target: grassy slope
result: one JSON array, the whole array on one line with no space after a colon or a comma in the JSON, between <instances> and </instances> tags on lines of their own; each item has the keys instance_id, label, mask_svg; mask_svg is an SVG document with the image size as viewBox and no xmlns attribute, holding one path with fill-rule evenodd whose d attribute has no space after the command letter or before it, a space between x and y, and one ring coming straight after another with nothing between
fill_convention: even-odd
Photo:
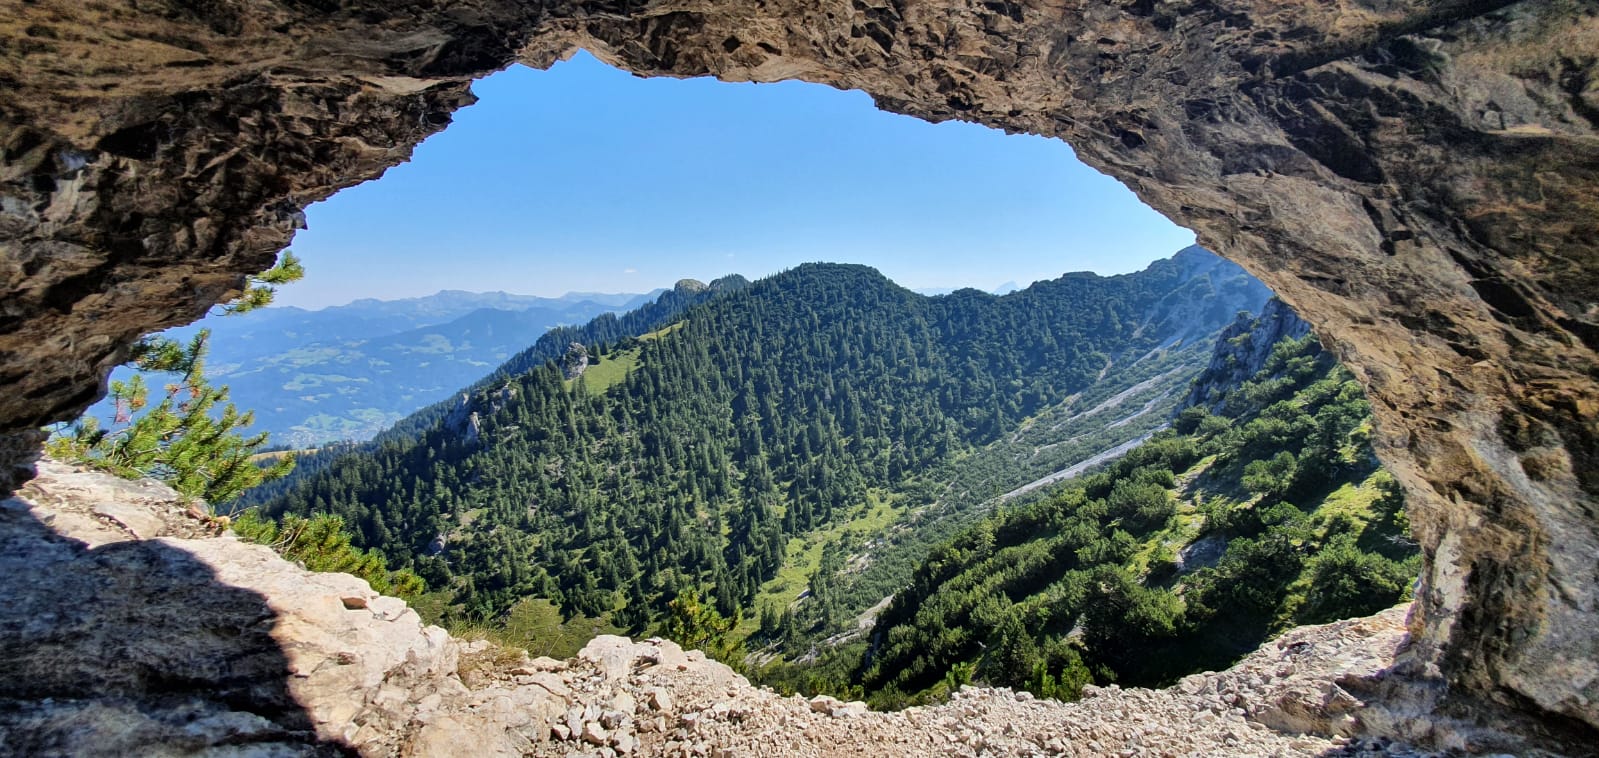
<instances>
[{"instance_id":1,"label":"grassy slope","mask_svg":"<svg viewBox=\"0 0 1599 758\"><path fill-rule=\"evenodd\" d=\"M601 393L623 380L637 364L640 356L640 347L618 351L603 357L599 363L591 363L583 373L581 378L589 392ZM576 381L569 379L569 384Z\"/></svg>"},{"instance_id":2,"label":"grassy slope","mask_svg":"<svg viewBox=\"0 0 1599 758\"><path fill-rule=\"evenodd\" d=\"M642 348L633 347L615 351L605 356L597 363L591 363L581 376L589 392L602 393L623 380L638 364ZM656 340L681 328L685 322L680 321L661 329L641 336L641 340ZM576 380L569 380L568 385L572 384Z\"/></svg>"},{"instance_id":3,"label":"grassy slope","mask_svg":"<svg viewBox=\"0 0 1599 758\"><path fill-rule=\"evenodd\" d=\"M820 566L823 551L829 544L860 545L881 534L904 514L903 499L870 489L867 502L856 506L850 515L827 526L788 540L784 564L775 577L763 585L753 607L757 609L766 607L783 608L798 601L808 588L811 577ZM758 620L752 613L736 630L739 636L746 637L756 631Z\"/></svg>"}]
</instances>

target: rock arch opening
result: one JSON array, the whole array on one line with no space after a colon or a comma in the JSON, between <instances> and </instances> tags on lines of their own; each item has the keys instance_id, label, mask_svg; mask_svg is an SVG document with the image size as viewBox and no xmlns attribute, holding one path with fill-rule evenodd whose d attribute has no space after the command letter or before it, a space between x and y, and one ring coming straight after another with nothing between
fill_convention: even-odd
<instances>
[{"instance_id":1,"label":"rock arch opening","mask_svg":"<svg viewBox=\"0 0 1599 758\"><path fill-rule=\"evenodd\" d=\"M901 284L994 284L1008 277L1019 288L1091 265L1138 277L1144 283L1104 309L1078 310L1048 282L1026 298L1059 305L1060 334L1074 332L1075 352L1061 351L1055 334L1030 328L1044 316L1037 304L1006 329L958 328L939 311L920 317L939 320L940 356L970 361L996 349L1030 355L1026 367L1006 366L1009 382L1028 390L988 393L986 406L1004 403L1018 412L992 424L1007 431L1025 413L1008 448L988 450L987 438L969 441L986 456L969 467L986 473L967 478L942 468L935 456L915 468L965 491L924 504L941 514L914 522L894 508L887 529L940 531L929 523L961 517L960 511L1019 506L1055 485L1117 458L1162 429L1188 396L1187 385L1212 359L1211 337L1238 336L1237 311L1261 312L1270 292L1236 268L1190 246L1192 239L1104 177L1075 162L1059 143L966 124L935 125L873 110L864 96L801 83L767 86L635 78L590 59L542 71L512 70L473 84L480 101L420 147L411 161L306 211L309 227L295 237L294 249L312 273L279 293L279 305L342 305L316 328L316 314L277 311L238 320L221 313L166 336L183 338L210 327L209 381L230 387L230 400L256 414L251 432L270 432L272 445L308 451L305 469L320 469L330 443L365 442L402 420L434 402L451 402L464 434L479 438L478 422L497 413L472 396L497 366L533 345L544 328L512 314L529 300L510 296L483 299L494 314L447 302L488 290L549 295L634 287L641 279L623 266L654 269L642 290L690 276L709 282L733 272L757 279L817 258L871 264ZM290 505L267 495L246 498L242 503L295 512L310 499L342 515L361 543L408 564L415 518L362 497L320 490ZM819 621L810 615L815 598L799 609L808 638L783 642L791 658L801 655L808 641L859 632L855 618L881 612L910 578L876 575L846 592L852 599ZM1247 632L1183 634L1165 644L1176 649L1194 637L1228 637L1201 656L1116 674L1122 684L1161 682L1196 668L1219 669L1264 637L1266 626L1250 624ZM1207 543L1189 551L1201 527L1175 527L1149 583L1166 585L1220 560L1228 540L1254 529L1211 526ZM738 609L748 618L794 591L763 572L760 581L740 583ZM605 604L572 601L575 570L563 559L540 555L562 588L535 590L570 613ZM1398 600L1416 571L1410 565L1372 604L1293 618L1304 624L1375 611ZM1347 459L1351 489L1375 500L1369 445L1352 441ZM453 522L425 534L435 558L451 544L490 530L478 513L456 533ZM833 541L856 516L851 501L817 519L827 523L784 529ZM1276 337L1260 337L1235 361L1244 381L1262 368ZM960 324L1013 319L1015 311L982 297L983 304L961 308ZM867 486L913 503L899 474L871 469ZM905 312L886 307L862 312L864 322L891 321L902 330ZM107 399L89 410L104 429L114 427L119 405ZM915 542L888 557L914 568L930 546ZM1163 520L1145 516L1133 529L1141 540L1162 538ZM360 303L364 298L414 296L415 316L393 314L403 303ZM853 395L806 410L812 418L863 403ZM1052 372L1050 364L1073 364L1089 351L1104 352L1078 373ZM1206 496L1197 489L1177 494L1190 521ZM477 575L465 569L432 575L437 589ZM852 544L847 564L863 565L884 555ZM1087 298L1116 285L1075 274ZM1058 574L1078 567L1072 549L1059 546ZM919 397L943 396L958 380L949 374ZM493 496L462 484L449 486L466 502ZM760 385L779 399L801 377ZM796 555L784 558L783 573L812 575ZM866 394L865 415L888 417L891 411ZM591 388L611 378L612 359L586 380ZM1381 565L1397 567L1415 548L1407 542ZM969 252L969 268L942 261L952 250ZM733 456L734 478L750 476L749 459ZM613 345L589 341L584 366ZM377 314L388 314L399 335L378 332ZM599 310L562 313L577 328ZM1271 579L1285 588L1303 569L1297 566ZM786 471L797 454L773 456L771 467ZM412 472L397 469L380 477L354 477L397 482ZM872 449L873 432L856 437L851 449ZM821 446L810 448L836 470L839 460ZM1295 499L1300 510L1316 510L1320 496ZM933 412L974 409L948 399ZM1304 324L1288 314L1294 326L1274 330L1303 335ZM1140 273L1157 253L1177 256ZM684 255L684 246L708 246L710 255ZM726 356L760 366L760 353ZM862 385L858 366L838 374ZM973 352L963 333L982 330ZM564 510L572 524L594 519ZM365 500L382 517L352 507ZM463 512L431 500L441 514ZM946 278L905 281L904 274ZM566 156L539 150L559 144ZM740 234L738 248L720 238ZM820 297L801 306L816 313ZM718 249L740 249L737 261ZM755 180L726 181L729 172ZM714 499L706 511L726 513ZM288 483L270 488L281 499ZM862 515L882 521L887 510ZM1010 592L1018 605L1028 590Z\"/></svg>"},{"instance_id":2,"label":"rock arch opening","mask_svg":"<svg viewBox=\"0 0 1599 758\"><path fill-rule=\"evenodd\" d=\"M1148 209L1115 181L1081 164L1057 141L957 122L936 125L876 110L866 95L800 82L737 85L709 79L637 78L580 53L545 72L517 65L472 84L478 103L457 113L450 129L429 138L409 161L386 172L381 181L352 188L306 210L309 228L296 234L293 251L310 266L312 276L282 293L279 303L315 307L362 297L419 296L443 289L512 291L553 297L567 291L648 290L687 276L707 281L730 272L756 278L817 259L872 265L903 286L924 292L995 288L1008 280L1019 287L1072 269L1125 274L1192 244L1194 236Z\"/></svg>"},{"instance_id":3,"label":"rock arch opening","mask_svg":"<svg viewBox=\"0 0 1599 758\"><path fill-rule=\"evenodd\" d=\"M166 335L187 341L200 329L210 329L210 380L230 387L232 401L255 412L255 431L271 432L271 445L300 449L369 439L400 419L477 381L557 323L579 326L602 310L581 308L581 293L660 291L685 278L708 282L733 273L755 279L818 260L865 264L920 294L1016 289L1072 271L1127 274L1193 245L1193 235L1155 213L1113 180L1082 164L1058 140L1005 133L965 122L934 124L876 110L866 95L797 81L767 84L636 77L579 52L545 72L517 65L472 82L476 102L379 179L346 189L305 209L307 228L297 231L291 249L310 274L277 293L276 306L340 309L347 322L324 334L308 326L314 315L282 312L239 320L221 310ZM358 301L410 299L421 313L394 320L409 336L383 334ZM498 313L470 315L466 293L516 293L484 305ZM105 427L117 415L108 399L89 410ZM408 350L424 354L414 372L398 371ZM272 336L279 325L301 341L292 345ZM510 312L539 307L539 313L512 317Z\"/></svg>"},{"instance_id":4,"label":"rock arch opening","mask_svg":"<svg viewBox=\"0 0 1599 758\"><path fill-rule=\"evenodd\" d=\"M1087 163L1122 181L1151 206L1196 230L1202 243L1245 265L1301 312L1363 381L1378 413L1379 453L1409 492L1413 523L1428 560L1408 659L1418 676L1438 675L1457 694L1599 727L1599 658L1595 658L1599 481L1599 229L1598 18L1584 2L1338 4L1313 8L1244 2L1073 7L1049 3L746 3L707 8L591 3L534 6L486 0L442 9L423 3L165 5L158 9L47 2L22 5L5 28L0 109L0 232L4 238L0 319L0 453L13 480L38 446L38 426L82 410L137 335L195 318L284 248L306 204L382 172L468 101L467 80L517 60L542 67L580 47L633 73L765 81L794 78L867 91L882 108L935 121L955 118L1066 139Z\"/></svg>"}]
</instances>

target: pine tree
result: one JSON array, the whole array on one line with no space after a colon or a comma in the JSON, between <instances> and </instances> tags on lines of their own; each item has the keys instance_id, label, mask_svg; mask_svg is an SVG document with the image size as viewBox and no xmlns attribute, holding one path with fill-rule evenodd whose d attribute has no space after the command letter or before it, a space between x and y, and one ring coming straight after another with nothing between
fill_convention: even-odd
<instances>
[{"instance_id":1,"label":"pine tree","mask_svg":"<svg viewBox=\"0 0 1599 758\"><path fill-rule=\"evenodd\" d=\"M294 456L285 454L266 466L258 465L253 456L268 443L267 432L244 437L239 432L253 423L253 412L241 411L228 400L228 387L213 387L203 375L209 330L202 330L186 344L164 337L149 337L134 345L130 364L141 372L126 381L112 381L109 393L116 409L112 427L104 429L94 417L86 417L58 432L47 445L47 452L59 458L76 461L126 477L150 476L166 482L178 492L216 506L230 502L248 488L286 475L294 466ZM222 308L225 315L244 313L270 304L276 286L302 278L304 271L298 259L287 251L274 268L249 278L240 298ZM143 373L176 374L179 380L163 385L160 401L150 406L150 390Z\"/></svg>"},{"instance_id":2,"label":"pine tree","mask_svg":"<svg viewBox=\"0 0 1599 758\"><path fill-rule=\"evenodd\" d=\"M117 409L113 428L102 428L93 417L85 418L50 443L48 452L57 457L81 461L124 477L150 476L164 481L180 493L206 501L214 507L229 502L251 486L286 475L294 464L292 455L283 455L267 467L258 466L252 456L268 442L265 431L245 438L238 433L253 422L253 412L241 412L228 399L228 388L211 386L202 375L209 331L203 330L176 354L161 352L137 365L144 370L179 370L180 380L164 385L160 401L150 408L149 388L141 375L111 383L110 394Z\"/></svg>"}]
</instances>

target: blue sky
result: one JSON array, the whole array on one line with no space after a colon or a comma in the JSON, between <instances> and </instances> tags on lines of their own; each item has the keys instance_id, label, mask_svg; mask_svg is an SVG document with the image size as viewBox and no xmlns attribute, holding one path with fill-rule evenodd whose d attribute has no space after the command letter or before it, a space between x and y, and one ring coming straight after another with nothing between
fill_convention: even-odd
<instances>
[{"instance_id":1,"label":"blue sky","mask_svg":"<svg viewBox=\"0 0 1599 758\"><path fill-rule=\"evenodd\" d=\"M456 113L453 125L417 148L412 161L308 209L308 225L291 247L308 265L308 277L280 292L279 304L319 308L363 297L396 298L454 289L558 295L568 291L644 292L688 276L705 280L733 272L755 277L816 260L865 263L912 288L973 286L983 289L1086 269L1108 274L1136 270L1193 242L1193 235L1144 206L1122 185L1078 163L1065 143L960 123L933 124L876 110L867 95L803 83L754 84L635 78L582 54L547 71L516 67L475 83L480 103Z\"/></svg>"}]
</instances>

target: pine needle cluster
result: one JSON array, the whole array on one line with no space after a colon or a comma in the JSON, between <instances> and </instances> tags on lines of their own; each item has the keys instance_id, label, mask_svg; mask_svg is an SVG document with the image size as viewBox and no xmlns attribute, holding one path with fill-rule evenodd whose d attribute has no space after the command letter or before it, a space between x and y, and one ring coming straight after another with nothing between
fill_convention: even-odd
<instances>
[{"instance_id":1,"label":"pine needle cluster","mask_svg":"<svg viewBox=\"0 0 1599 758\"><path fill-rule=\"evenodd\" d=\"M163 337L146 337L133 347L129 364L138 370L130 379L110 382L109 394L115 410L109 427L90 415L56 431L45 449L54 457L86 464L127 478L152 477L167 483L182 495L204 501L214 509L233 500L252 486L284 476L295 466L293 454L285 454L263 466L256 455L268 443L268 433L243 434L255 419L251 411L242 411L229 401L227 386L212 386L203 374L210 330L202 330L186 343ZM239 298L222 309L227 315L242 313L270 304L276 286L302 278L304 270L296 256L286 252L276 266L249 279ZM175 377L154 393L145 376L165 374Z\"/></svg>"}]
</instances>

